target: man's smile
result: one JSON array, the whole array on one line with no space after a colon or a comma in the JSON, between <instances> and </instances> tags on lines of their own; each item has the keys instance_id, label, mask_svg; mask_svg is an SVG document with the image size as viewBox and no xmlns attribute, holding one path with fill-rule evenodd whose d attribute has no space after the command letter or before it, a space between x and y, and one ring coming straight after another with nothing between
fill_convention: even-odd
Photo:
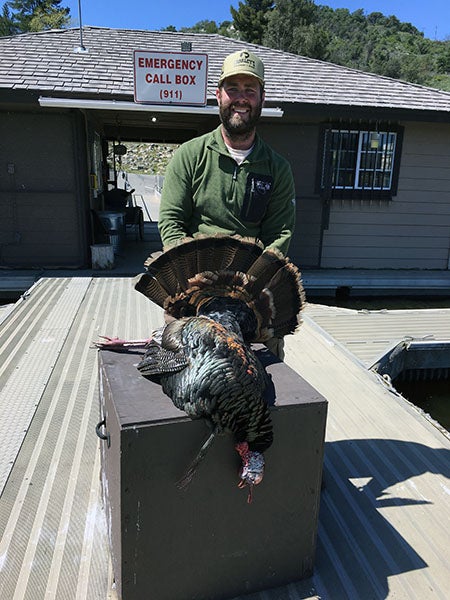
<instances>
[{"instance_id":1,"label":"man's smile","mask_svg":"<svg viewBox=\"0 0 450 600\"><path fill-rule=\"evenodd\" d=\"M242 106L237 106L233 105L232 107L231 105L231 115L234 115L240 117L248 116L251 112L251 108L250 107Z\"/></svg>"}]
</instances>

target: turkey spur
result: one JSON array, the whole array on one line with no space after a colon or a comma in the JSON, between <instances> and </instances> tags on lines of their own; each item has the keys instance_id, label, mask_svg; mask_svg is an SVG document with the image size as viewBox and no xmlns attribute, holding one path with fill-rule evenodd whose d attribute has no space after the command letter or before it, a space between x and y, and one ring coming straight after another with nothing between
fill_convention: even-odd
<instances>
[{"instance_id":1,"label":"turkey spur","mask_svg":"<svg viewBox=\"0 0 450 600\"><path fill-rule=\"evenodd\" d=\"M281 337L295 331L300 323L300 313L304 303L304 294L298 269L278 251L264 250L260 244L235 236L216 235L187 239L163 252L151 256L145 263L147 272L139 276L135 288L164 309L169 323L155 332L138 367L143 376L158 382L177 407L186 412L190 418L205 418L212 425L212 434L203 446L180 483L183 487L189 482L216 434L231 433L242 462L239 487L250 486L249 500L253 486L262 481L264 472L264 452L271 446L273 438L270 412L264 397L267 374L251 347L251 342L267 342L272 336Z\"/></svg>"}]
</instances>

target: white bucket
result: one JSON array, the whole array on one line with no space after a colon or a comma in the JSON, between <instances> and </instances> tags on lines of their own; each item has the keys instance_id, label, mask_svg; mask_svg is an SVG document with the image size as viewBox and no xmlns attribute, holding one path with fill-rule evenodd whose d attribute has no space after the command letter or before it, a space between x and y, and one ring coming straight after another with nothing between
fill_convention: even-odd
<instances>
[{"instance_id":1,"label":"white bucket","mask_svg":"<svg viewBox=\"0 0 450 600\"><path fill-rule=\"evenodd\" d=\"M110 269L114 268L114 248L112 244L97 244L91 245L92 263L92 269L96 270L101 269Z\"/></svg>"}]
</instances>

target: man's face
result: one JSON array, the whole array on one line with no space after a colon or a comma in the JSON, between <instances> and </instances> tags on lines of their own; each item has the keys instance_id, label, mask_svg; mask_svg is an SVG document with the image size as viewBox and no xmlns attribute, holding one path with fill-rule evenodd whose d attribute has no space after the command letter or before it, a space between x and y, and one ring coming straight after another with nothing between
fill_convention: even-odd
<instances>
[{"instance_id":1,"label":"man's face","mask_svg":"<svg viewBox=\"0 0 450 600\"><path fill-rule=\"evenodd\" d=\"M253 131L260 116L264 100L264 93L259 82L256 78L249 75L237 75L226 78L221 87L216 90L216 96L219 107L220 117L224 127L230 135L242 135Z\"/></svg>"}]
</instances>

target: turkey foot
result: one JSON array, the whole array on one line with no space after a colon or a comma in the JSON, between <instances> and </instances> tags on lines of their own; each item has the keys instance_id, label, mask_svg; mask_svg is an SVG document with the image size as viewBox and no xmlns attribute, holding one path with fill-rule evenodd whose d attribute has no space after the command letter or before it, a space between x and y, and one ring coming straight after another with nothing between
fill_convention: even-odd
<instances>
[{"instance_id":1,"label":"turkey foot","mask_svg":"<svg viewBox=\"0 0 450 600\"><path fill-rule=\"evenodd\" d=\"M105 341L93 341L94 346L100 349L108 349L112 350L116 349L137 348L145 348L151 340L153 338L149 338L141 340L126 340L116 337L104 336L100 335L99 337Z\"/></svg>"}]
</instances>

